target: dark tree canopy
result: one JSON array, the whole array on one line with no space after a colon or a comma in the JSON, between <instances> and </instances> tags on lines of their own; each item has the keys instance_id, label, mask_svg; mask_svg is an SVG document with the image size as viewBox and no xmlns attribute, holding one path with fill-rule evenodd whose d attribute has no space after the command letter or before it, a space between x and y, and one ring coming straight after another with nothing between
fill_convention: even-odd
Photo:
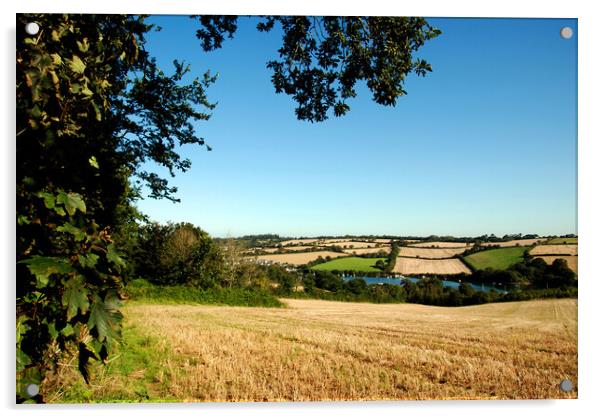
<instances>
[{"instance_id":1,"label":"dark tree canopy","mask_svg":"<svg viewBox=\"0 0 602 418\"><path fill-rule=\"evenodd\" d=\"M333 111L335 116L341 116L351 110L347 100L356 96L356 84L363 80L372 93L373 100L381 105L394 106L399 97L405 95L404 84L407 75L413 72L421 76L433 70L427 61L413 56L427 41L439 35L441 31L432 27L423 17L333 17L299 16L267 16L256 26L259 31L270 32L278 22L282 30L282 47L278 50L279 58L268 62L267 66L272 72L272 81L277 93L284 93L291 96L297 103L296 114L299 119L316 122L327 119L329 111ZM203 50L210 51L221 47L225 37L233 38L237 28L237 16L199 16L201 27L197 32Z\"/></svg>"}]
</instances>

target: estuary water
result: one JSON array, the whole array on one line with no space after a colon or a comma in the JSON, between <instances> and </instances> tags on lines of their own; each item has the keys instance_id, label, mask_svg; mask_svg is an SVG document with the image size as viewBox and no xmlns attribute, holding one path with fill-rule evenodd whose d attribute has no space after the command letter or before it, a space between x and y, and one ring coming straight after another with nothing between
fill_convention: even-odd
<instances>
[{"instance_id":1,"label":"estuary water","mask_svg":"<svg viewBox=\"0 0 602 418\"><path fill-rule=\"evenodd\" d=\"M421 279L410 277L399 278L391 277L381 277L353 276L344 276L343 279L348 281L354 278L359 278L364 280L368 284L383 284L383 283L395 285L401 285L402 280L407 280L416 283ZM475 290L479 291L488 292L492 290L496 292L507 293L504 289L497 288L492 286L481 284L469 283ZM442 280L442 286L447 287L458 289L461 283L453 281Z\"/></svg>"}]
</instances>

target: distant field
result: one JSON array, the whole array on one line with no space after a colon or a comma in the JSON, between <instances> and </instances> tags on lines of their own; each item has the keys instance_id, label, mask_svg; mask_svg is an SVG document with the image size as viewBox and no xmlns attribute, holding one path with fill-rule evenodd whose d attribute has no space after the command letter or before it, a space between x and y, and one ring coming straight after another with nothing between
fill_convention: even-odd
<instances>
[{"instance_id":1,"label":"distant field","mask_svg":"<svg viewBox=\"0 0 602 418\"><path fill-rule=\"evenodd\" d=\"M424 248L424 247L431 248L431 247L436 248L462 248L466 249L471 247L474 244L470 243L446 242L418 242L410 244L411 247L415 247Z\"/></svg>"},{"instance_id":2,"label":"distant field","mask_svg":"<svg viewBox=\"0 0 602 418\"><path fill-rule=\"evenodd\" d=\"M553 238L546 242L546 244L578 244L578 238L574 237L576 238Z\"/></svg>"},{"instance_id":3,"label":"distant field","mask_svg":"<svg viewBox=\"0 0 602 418\"><path fill-rule=\"evenodd\" d=\"M513 247L500 248L482 251L470 255L463 258L472 268L479 270L488 268L497 269L506 269L512 265L517 263L523 261L523 255L527 247Z\"/></svg>"},{"instance_id":4,"label":"distant field","mask_svg":"<svg viewBox=\"0 0 602 418\"><path fill-rule=\"evenodd\" d=\"M382 247L363 248L359 249L355 248L356 249L344 249L343 251L348 254L357 254L359 255L364 254L368 254L377 253L381 251L386 251L384 252L388 253L392 250L390 246L384 246Z\"/></svg>"},{"instance_id":5,"label":"distant field","mask_svg":"<svg viewBox=\"0 0 602 418\"><path fill-rule=\"evenodd\" d=\"M378 260L386 261L384 258L371 258L349 257L329 261L312 267L315 270L326 270L328 271L337 270L341 271L346 270L352 270L360 272L375 272L382 271L375 267L373 267Z\"/></svg>"},{"instance_id":6,"label":"distant field","mask_svg":"<svg viewBox=\"0 0 602 418\"><path fill-rule=\"evenodd\" d=\"M432 259L442 259L451 258L455 255L463 252L470 247L454 248L429 248L401 247L400 249L399 256L408 257L412 257Z\"/></svg>"},{"instance_id":7,"label":"distant field","mask_svg":"<svg viewBox=\"0 0 602 418\"><path fill-rule=\"evenodd\" d=\"M555 259L565 259L567 262L568 267L576 273L578 273L578 256L543 256L539 255L535 258L540 258L544 260L547 264L552 264Z\"/></svg>"},{"instance_id":8,"label":"distant field","mask_svg":"<svg viewBox=\"0 0 602 418\"><path fill-rule=\"evenodd\" d=\"M412 258L398 257L395 265L394 272L404 274L456 274L465 273L469 274L470 270L458 259L445 259L431 260Z\"/></svg>"},{"instance_id":9,"label":"distant field","mask_svg":"<svg viewBox=\"0 0 602 418\"><path fill-rule=\"evenodd\" d=\"M483 243L480 245L485 246L498 246L502 247L521 246L530 246L542 241L545 241L545 238L539 238L537 239L528 239L514 240L503 242L499 242Z\"/></svg>"},{"instance_id":10,"label":"distant field","mask_svg":"<svg viewBox=\"0 0 602 418\"><path fill-rule=\"evenodd\" d=\"M349 241L343 241L341 242L334 243L331 245L341 246L339 247L348 248L371 248L381 244L379 244L371 242Z\"/></svg>"},{"instance_id":11,"label":"distant field","mask_svg":"<svg viewBox=\"0 0 602 418\"><path fill-rule=\"evenodd\" d=\"M574 298L492 304L455 308L405 304L342 303L312 300L284 300L288 308L254 308L174 305L129 304L124 308L128 355L112 358L110 365L99 367L88 386L77 373L76 363L63 365L60 383L55 392L43 395L48 402L172 401L187 402L243 401L250 402L275 401L405 400L454 399L538 399L577 398L577 389L567 393L560 391L558 382L569 378L578 388L577 349L577 302Z\"/></svg>"},{"instance_id":12,"label":"distant field","mask_svg":"<svg viewBox=\"0 0 602 418\"><path fill-rule=\"evenodd\" d=\"M307 264L308 262L313 261L320 257L326 258L328 256L332 258L347 256L348 254L329 251L316 251L314 252L300 253L278 254L262 255L253 257L253 259L269 261L279 263L289 264L294 265L298 265Z\"/></svg>"},{"instance_id":13,"label":"distant field","mask_svg":"<svg viewBox=\"0 0 602 418\"><path fill-rule=\"evenodd\" d=\"M530 252L531 255L578 255L578 246L570 244L566 245L559 244L557 245L539 245L533 248Z\"/></svg>"}]
</instances>

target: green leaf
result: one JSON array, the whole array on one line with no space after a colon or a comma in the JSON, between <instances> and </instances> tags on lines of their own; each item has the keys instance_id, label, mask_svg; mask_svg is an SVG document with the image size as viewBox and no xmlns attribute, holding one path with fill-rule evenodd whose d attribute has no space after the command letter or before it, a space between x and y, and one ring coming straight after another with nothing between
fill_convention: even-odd
<instances>
[{"instance_id":1,"label":"green leaf","mask_svg":"<svg viewBox=\"0 0 602 418\"><path fill-rule=\"evenodd\" d=\"M67 274L75 272L75 270L69 263L68 259L60 257L48 257L35 255L28 259L20 261L21 264L26 264L30 272L36 276L38 287L45 287L48 283L50 275L55 274Z\"/></svg>"},{"instance_id":2,"label":"green leaf","mask_svg":"<svg viewBox=\"0 0 602 418\"><path fill-rule=\"evenodd\" d=\"M100 257L96 254L91 253L83 255L78 255L78 259L81 266L85 268L94 268L99 258Z\"/></svg>"},{"instance_id":3,"label":"green leaf","mask_svg":"<svg viewBox=\"0 0 602 418\"><path fill-rule=\"evenodd\" d=\"M108 260L109 261L118 266L125 268L126 266L126 262L121 258L119 254L116 250L114 244L109 244L107 247L107 252L106 256Z\"/></svg>"},{"instance_id":4,"label":"green leaf","mask_svg":"<svg viewBox=\"0 0 602 418\"><path fill-rule=\"evenodd\" d=\"M74 236L75 241L82 241L85 237L86 236L85 232L81 229L75 226L70 223L66 223L61 226L57 227L57 231L62 232L68 233Z\"/></svg>"},{"instance_id":5,"label":"green leaf","mask_svg":"<svg viewBox=\"0 0 602 418\"><path fill-rule=\"evenodd\" d=\"M28 331L32 328L25 323L30 319L27 316L23 315L18 317L16 327L16 342L19 346L22 340L22 336Z\"/></svg>"},{"instance_id":6,"label":"green leaf","mask_svg":"<svg viewBox=\"0 0 602 418\"><path fill-rule=\"evenodd\" d=\"M74 334L74 330L72 326L69 324L67 324L60 332L63 336L68 337Z\"/></svg>"},{"instance_id":7,"label":"green leaf","mask_svg":"<svg viewBox=\"0 0 602 418\"><path fill-rule=\"evenodd\" d=\"M48 331L53 340L55 340L58 338L59 334L59 333L56 329L56 327L54 323L52 322L46 324L48 329Z\"/></svg>"},{"instance_id":8,"label":"green leaf","mask_svg":"<svg viewBox=\"0 0 602 418\"><path fill-rule=\"evenodd\" d=\"M74 215L75 212L78 208L82 213L86 213L86 208L85 203L79 194L70 192L71 193L60 192L57 197L57 203L63 204L70 216Z\"/></svg>"},{"instance_id":9,"label":"green leaf","mask_svg":"<svg viewBox=\"0 0 602 418\"><path fill-rule=\"evenodd\" d=\"M88 298L89 292L85 287L83 277L78 275L67 282L62 298L62 305L67 307L67 320L69 320L76 316L79 310L83 314L85 314L89 307L89 302Z\"/></svg>"},{"instance_id":10,"label":"green leaf","mask_svg":"<svg viewBox=\"0 0 602 418\"><path fill-rule=\"evenodd\" d=\"M85 70L86 67L82 60L76 55L73 55L73 56L72 60L67 60L70 69L74 72L79 74L83 74Z\"/></svg>"},{"instance_id":11,"label":"green leaf","mask_svg":"<svg viewBox=\"0 0 602 418\"><path fill-rule=\"evenodd\" d=\"M16 353L16 371L19 372L25 369L25 367L31 363L31 361L30 357L21 350L17 348Z\"/></svg>"},{"instance_id":12,"label":"green leaf","mask_svg":"<svg viewBox=\"0 0 602 418\"><path fill-rule=\"evenodd\" d=\"M39 197L44 199L44 203L47 209L52 209L55 207L55 197L53 194L45 192L41 192L37 194Z\"/></svg>"},{"instance_id":13,"label":"green leaf","mask_svg":"<svg viewBox=\"0 0 602 418\"><path fill-rule=\"evenodd\" d=\"M111 343L117 335L117 329L122 316L115 308L116 304L112 297L107 303L98 297L95 297L90 308L90 314L88 322L88 326L91 331L95 329L99 341L104 341Z\"/></svg>"},{"instance_id":14,"label":"green leaf","mask_svg":"<svg viewBox=\"0 0 602 418\"><path fill-rule=\"evenodd\" d=\"M95 156L91 156L88 161L91 166L97 169L99 169L99 166Z\"/></svg>"}]
</instances>

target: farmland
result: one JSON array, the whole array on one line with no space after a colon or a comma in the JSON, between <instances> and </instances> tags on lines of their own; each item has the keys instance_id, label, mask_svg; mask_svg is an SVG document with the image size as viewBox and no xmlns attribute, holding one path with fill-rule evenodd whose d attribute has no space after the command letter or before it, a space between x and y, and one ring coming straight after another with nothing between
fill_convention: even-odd
<instances>
[{"instance_id":1,"label":"farmland","mask_svg":"<svg viewBox=\"0 0 602 418\"><path fill-rule=\"evenodd\" d=\"M526 246L530 246L545 240L545 238L539 238L537 239L524 239L507 241L499 242L485 242L480 245L484 246L492 246L507 247Z\"/></svg>"},{"instance_id":2,"label":"farmland","mask_svg":"<svg viewBox=\"0 0 602 418\"><path fill-rule=\"evenodd\" d=\"M263 255L252 257L258 260L277 263L296 265L306 264L319 258L320 257L324 258L329 257L333 258L346 256L348 254L329 251L317 251L313 252L280 254Z\"/></svg>"},{"instance_id":3,"label":"farmland","mask_svg":"<svg viewBox=\"0 0 602 418\"><path fill-rule=\"evenodd\" d=\"M577 388L577 300L559 299L450 308L407 304L383 305L305 300L284 300L288 308L257 308L140 304L129 304L125 309L127 355L114 357L107 369L95 368L90 386L85 385L77 373L75 364L64 363L55 390L44 395L51 402L166 401L298 401L343 400L464 399L522 399L577 398L577 390L566 393L559 390L558 382L570 378Z\"/></svg>"},{"instance_id":4,"label":"farmland","mask_svg":"<svg viewBox=\"0 0 602 418\"><path fill-rule=\"evenodd\" d=\"M578 244L578 238L574 237L570 237L568 238L554 238L547 241L546 244Z\"/></svg>"},{"instance_id":5,"label":"farmland","mask_svg":"<svg viewBox=\"0 0 602 418\"><path fill-rule=\"evenodd\" d=\"M360 254L358 255L377 253L381 251L388 253L391 251L391 247L387 246L386 246L381 247L364 248L356 249L358 248L350 249L344 249L343 251L348 254Z\"/></svg>"},{"instance_id":6,"label":"farmland","mask_svg":"<svg viewBox=\"0 0 602 418\"><path fill-rule=\"evenodd\" d=\"M417 247L440 248L462 248L466 249L471 247L472 245L471 243L453 242L442 242L438 241L436 242L415 242L408 245L411 247Z\"/></svg>"},{"instance_id":7,"label":"farmland","mask_svg":"<svg viewBox=\"0 0 602 418\"><path fill-rule=\"evenodd\" d=\"M397 273L406 274L451 274L449 275L464 273L469 274L470 270L458 259L439 259L433 260L413 258L398 257L393 271Z\"/></svg>"},{"instance_id":8,"label":"farmland","mask_svg":"<svg viewBox=\"0 0 602 418\"><path fill-rule=\"evenodd\" d=\"M578 255L578 245L568 245L558 244L556 245L539 245L530 250L530 254L534 256L539 255Z\"/></svg>"},{"instance_id":9,"label":"farmland","mask_svg":"<svg viewBox=\"0 0 602 418\"><path fill-rule=\"evenodd\" d=\"M412 257L430 259L441 259L450 258L465 251L469 247L455 248L427 248L401 247L399 252L399 256L408 257Z\"/></svg>"},{"instance_id":10,"label":"farmland","mask_svg":"<svg viewBox=\"0 0 602 418\"><path fill-rule=\"evenodd\" d=\"M341 258L316 265L312 269L319 270L325 270L329 271L336 270L342 271L347 270L353 270L359 272L377 272L382 271L375 267L374 266L378 260L386 261L384 258L371 258L349 257Z\"/></svg>"},{"instance_id":11,"label":"farmland","mask_svg":"<svg viewBox=\"0 0 602 418\"><path fill-rule=\"evenodd\" d=\"M523 255L527 247L521 247L511 246L513 247L491 249L472 254L464 258L465 262L475 269L480 270L488 268L503 270L523 260Z\"/></svg>"}]
</instances>

